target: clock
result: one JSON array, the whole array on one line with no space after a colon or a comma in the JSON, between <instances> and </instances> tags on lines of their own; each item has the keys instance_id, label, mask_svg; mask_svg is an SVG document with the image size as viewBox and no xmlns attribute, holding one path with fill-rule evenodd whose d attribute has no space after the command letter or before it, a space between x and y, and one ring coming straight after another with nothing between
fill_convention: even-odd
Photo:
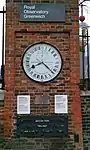
<instances>
[{"instance_id":1,"label":"clock","mask_svg":"<svg viewBox=\"0 0 90 150\"><path fill-rule=\"evenodd\" d=\"M24 71L29 78L35 80L33 81L42 82L46 82L50 81L56 77L60 72L62 67L62 57L60 53L56 47L50 44L42 42L38 42L40 43L36 43L28 47L23 55L22 60L22 66Z\"/></svg>"}]
</instances>

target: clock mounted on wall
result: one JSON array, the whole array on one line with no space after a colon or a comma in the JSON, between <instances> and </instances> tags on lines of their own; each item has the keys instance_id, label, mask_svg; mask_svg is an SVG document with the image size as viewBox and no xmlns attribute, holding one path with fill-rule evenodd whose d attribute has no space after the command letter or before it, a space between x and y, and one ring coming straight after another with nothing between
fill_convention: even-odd
<instances>
[{"instance_id":1,"label":"clock mounted on wall","mask_svg":"<svg viewBox=\"0 0 90 150\"><path fill-rule=\"evenodd\" d=\"M28 47L23 55L22 62L23 69L26 74L29 78L34 80L35 81L39 82L43 83L41 82L46 82L50 81L56 77L60 72L62 67L62 57L60 53L56 47L50 44L42 42L38 42L40 43L36 43Z\"/></svg>"}]
</instances>

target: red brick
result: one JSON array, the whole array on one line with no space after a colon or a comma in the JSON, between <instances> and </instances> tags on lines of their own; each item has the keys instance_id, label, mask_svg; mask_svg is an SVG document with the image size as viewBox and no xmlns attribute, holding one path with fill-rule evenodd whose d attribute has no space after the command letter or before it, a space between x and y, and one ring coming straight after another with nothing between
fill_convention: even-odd
<instances>
[{"instance_id":1,"label":"red brick","mask_svg":"<svg viewBox=\"0 0 90 150\"><path fill-rule=\"evenodd\" d=\"M21 94L24 92L31 95L31 102L35 103L34 102L35 96L36 96L45 92L49 95L52 102L50 106L50 113L47 107L46 109L45 107L45 111L49 113L47 114L54 113L54 95L57 94L68 94L68 100L69 114L71 118L69 125L74 134L75 133L80 135L80 142L81 150L82 150L82 125L81 120L82 122L81 112L80 95L79 86L76 85L79 83L79 52L78 31L78 5L75 0L69 0L65 2L70 4L69 8L65 8L67 9L66 14L66 22L64 23L25 23L19 22L20 19L18 14L19 12L19 7L18 3L8 3L7 7L6 18L7 23L6 26L6 54L5 58L6 62L5 67L5 91L6 89L5 98L5 106L4 115L5 119L4 130L4 135L6 136L10 136L13 134L12 131L13 127L14 129L16 128L13 122L14 122L13 117L16 113L16 98L15 94ZM22 69L21 62L22 56L25 50L28 46L30 43L30 45L34 43L40 41L45 41L54 45L59 49L62 55L63 61L63 65L62 70L58 77L54 82L41 85L30 80L27 77L24 73ZM36 108L34 104L33 105L32 114L36 115L39 114L43 114L42 107L44 110L43 106L39 108ZM70 18L73 18L73 23L72 21ZM58 85L63 84L62 87ZM45 31L43 32L41 34L41 31ZM46 32L49 31L49 33ZM64 3L65 1L63 0Z\"/></svg>"}]
</instances>

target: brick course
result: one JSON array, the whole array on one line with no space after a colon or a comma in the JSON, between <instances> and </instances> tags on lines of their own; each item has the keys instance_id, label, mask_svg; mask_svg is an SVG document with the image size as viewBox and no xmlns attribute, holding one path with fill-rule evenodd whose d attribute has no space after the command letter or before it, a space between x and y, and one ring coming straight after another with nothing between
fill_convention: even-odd
<instances>
[{"instance_id":1,"label":"brick course","mask_svg":"<svg viewBox=\"0 0 90 150\"><path fill-rule=\"evenodd\" d=\"M90 130L90 121L89 123L90 117L90 92L88 91L81 91L81 106L82 110L81 108L82 112L82 116L83 130L83 149L88 150L90 149L90 136L89 138Z\"/></svg>"},{"instance_id":2,"label":"brick course","mask_svg":"<svg viewBox=\"0 0 90 150\"><path fill-rule=\"evenodd\" d=\"M4 110L4 91L2 90L0 90L0 136L4 135L3 134L3 129L4 117L3 118Z\"/></svg>"},{"instance_id":3,"label":"brick course","mask_svg":"<svg viewBox=\"0 0 90 150\"><path fill-rule=\"evenodd\" d=\"M6 16L6 38L5 73L5 97L4 120L5 118L4 127L4 133L5 137L12 137L14 132L13 132L16 127L15 125L16 119L16 96L19 94L31 94L31 115L37 115L48 114L54 114L54 94L68 94L68 111L69 123L68 121L69 127L69 136L68 140L69 146L66 143L67 150L70 150L73 145L74 145L73 149L78 150L82 150L82 124L81 109L80 100L79 81L79 43L78 28L79 30L78 17L78 5L76 0L48 0L50 1L34 0L28 2L35 3L58 3L62 2L65 3L66 9L66 19L65 23L28 23L20 22L19 15L19 4L22 2L19 0L8 0L6 5L7 9ZM23 72L21 64L22 56L27 46L40 41L48 42L58 47L63 58L63 67L61 72L57 78L51 82L43 84L39 84L34 82L27 77ZM46 112L42 110L43 106L39 108L35 105L34 101L36 96L43 93L47 93L50 98L51 105L45 108ZM74 137L75 133L79 135L79 142L75 143ZM66 139L63 139L64 144ZM71 144L69 143L71 140ZM23 1L26 2L28 1Z\"/></svg>"}]
</instances>

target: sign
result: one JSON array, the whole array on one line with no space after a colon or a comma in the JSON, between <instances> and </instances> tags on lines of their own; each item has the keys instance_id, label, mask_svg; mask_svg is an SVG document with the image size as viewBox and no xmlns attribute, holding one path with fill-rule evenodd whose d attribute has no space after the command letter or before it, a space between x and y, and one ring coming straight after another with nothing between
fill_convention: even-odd
<instances>
[{"instance_id":1,"label":"sign","mask_svg":"<svg viewBox=\"0 0 90 150\"><path fill-rule=\"evenodd\" d=\"M42 137L40 136L47 137L58 137L67 136L68 134L68 119L67 115L61 115L57 116L21 116L17 118L17 127L16 136L19 137Z\"/></svg>"},{"instance_id":2,"label":"sign","mask_svg":"<svg viewBox=\"0 0 90 150\"><path fill-rule=\"evenodd\" d=\"M25 5L25 3L21 5L20 8L20 21L24 21L37 22L64 22L65 20L65 5L63 4L30 4L26 3Z\"/></svg>"},{"instance_id":3,"label":"sign","mask_svg":"<svg viewBox=\"0 0 90 150\"><path fill-rule=\"evenodd\" d=\"M18 95L17 98L17 114L30 114L30 95Z\"/></svg>"},{"instance_id":4,"label":"sign","mask_svg":"<svg viewBox=\"0 0 90 150\"><path fill-rule=\"evenodd\" d=\"M55 113L58 113L63 114L64 113L68 113L68 106L67 95L55 95Z\"/></svg>"}]
</instances>

